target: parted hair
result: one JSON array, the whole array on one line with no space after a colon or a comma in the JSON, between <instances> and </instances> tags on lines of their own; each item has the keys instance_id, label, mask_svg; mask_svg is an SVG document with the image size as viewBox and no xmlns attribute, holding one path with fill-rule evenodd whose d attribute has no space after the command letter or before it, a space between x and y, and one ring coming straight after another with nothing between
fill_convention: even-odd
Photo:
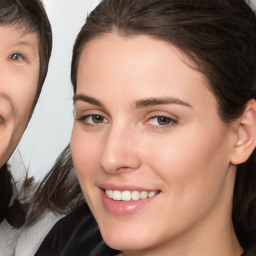
<instances>
[{"instance_id":1,"label":"parted hair","mask_svg":"<svg viewBox=\"0 0 256 256\"><path fill-rule=\"evenodd\" d=\"M250 99L256 99L256 17L248 2L244 0L103 0L90 14L77 37L73 50L73 55L71 69L71 79L75 93L77 85L77 72L81 53L88 42L105 34L114 32L125 37L131 37L139 35L146 35L157 39L166 41L178 48L191 60L197 70L202 73L207 80L209 88L216 97L218 104L218 114L225 124L229 124L241 115ZM233 206L233 221L236 233L240 243L245 249L251 245L256 236L256 156L255 150L245 163L237 166L237 173L234 191Z\"/></svg>"}]
</instances>

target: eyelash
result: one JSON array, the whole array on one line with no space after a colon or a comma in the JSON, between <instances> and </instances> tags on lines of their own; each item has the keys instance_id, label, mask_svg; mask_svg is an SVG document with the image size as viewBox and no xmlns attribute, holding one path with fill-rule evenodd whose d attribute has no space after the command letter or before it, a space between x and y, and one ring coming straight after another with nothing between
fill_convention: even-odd
<instances>
[{"instance_id":1,"label":"eyelash","mask_svg":"<svg viewBox=\"0 0 256 256\"><path fill-rule=\"evenodd\" d=\"M149 125L157 129L161 129L168 128L177 124L178 122L178 120L176 119L174 119L164 115L159 115L151 117L144 123L147 125ZM152 121L154 120L159 124L150 124L151 120ZM161 122L169 122L166 124L161 124Z\"/></svg>"},{"instance_id":2,"label":"eyelash","mask_svg":"<svg viewBox=\"0 0 256 256\"><path fill-rule=\"evenodd\" d=\"M161 129L168 128L177 124L178 122L178 120L162 115L157 115L159 116L154 116L149 118L144 124L154 127L156 129ZM100 115L94 114L90 114L92 115L86 115L76 119L84 124L84 125L89 126L100 125L103 123L108 123L107 119L104 117ZM151 121L155 119L158 123L159 124L150 124L150 120ZM161 124L161 122L167 122L167 124ZM94 118L98 118L99 119L95 122ZM88 120L88 119L90 119L89 123ZM104 121L105 120L107 121Z\"/></svg>"},{"instance_id":3,"label":"eyelash","mask_svg":"<svg viewBox=\"0 0 256 256\"><path fill-rule=\"evenodd\" d=\"M103 119L107 120L107 119L100 115L94 114L90 114L92 115L86 115L78 118L76 119L84 124L84 125L89 126L100 125L98 124L107 123L105 122L100 122L102 121L96 122L93 123L92 120L93 122L93 118L100 118L101 120L105 120ZM89 122L87 121L90 117L91 121Z\"/></svg>"},{"instance_id":4,"label":"eyelash","mask_svg":"<svg viewBox=\"0 0 256 256\"><path fill-rule=\"evenodd\" d=\"M25 59L24 55L18 52L16 52L8 56L8 58L14 61L16 61L20 62L24 60ZM18 56L18 60L17 58Z\"/></svg>"}]
</instances>

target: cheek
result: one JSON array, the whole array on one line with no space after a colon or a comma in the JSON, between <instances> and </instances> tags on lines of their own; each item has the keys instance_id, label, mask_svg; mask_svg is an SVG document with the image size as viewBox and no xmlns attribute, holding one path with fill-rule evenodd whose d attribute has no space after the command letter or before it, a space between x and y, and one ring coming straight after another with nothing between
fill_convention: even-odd
<instances>
[{"instance_id":1,"label":"cheek","mask_svg":"<svg viewBox=\"0 0 256 256\"><path fill-rule=\"evenodd\" d=\"M37 91L39 75L39 62L32 65L30 69L26 70L27 71L17 73L13 76L15 80L12 81L12 86L10 89L10 94L15 107L17 112L15 117L16 119L16 125L18 122L18 126L21 127L21 131L26 126L28 122L31 115L32 107L32 106L34 102L36 91Z\"/></svg>"},{"instance_id":2,"label":"cheek","mask_svg":"<svg viewBox=\"0 0 256 256\"><path fill-rule=\"evenodd\" d=\"M85 136L83 132L78 127L78 130L75 124L72 133L70 146L71 150L71 153L75 169L80 183L82 187L86 187L83 185L88 181L90 176L94 173L95 173L95 167L98 162L98 157L97 159L99 149L96 145L95 141L90 138L90 136Z\"/></svg>"},{"instance_id":3,"label":"cheek","mask_svg":"<svg viewBox=\"0 0 256 256\"><path fill-rule=\"evenodd\" d=\"M151 151L148 158L153 169L157 170L158 174L165 183L166 185L166 189L176 193L180 196L199 192L198 194L207 191L211 188L216 187L216 183L221 183L225 176L228 166L228 151L225 142L225 135L222 130L217 130L213 133L206 132L198 127L194 129L190 129L187 134L184 130L179 134L175 134L171 139L167 139L158 146L150 149Z\"/></svg>"},{"instance_id":4,"label":"cheek","mask_svg":"<svg viewBox=\"0 0 256 256\"><path fill-rule=\"evenodd\" d=\"M90 136L85 136L80 129L76 129L76 125L74 125L71 138L70 148L73 162L78 179L85 198L92 211L94 212L94 208L95 202L98 202L98 199L94 197L99 193L96 192L97 188L95 185L94 178L97 173L98 166L97 166L99 154L99 149L94 139L90 139Z\"/></svg>"},{"instance_id":5,"label":"cheek","mask_svg":"<svg viewBox=\"0 0 256 256\"><path fill-rule=\"evenodd\" d=\"M17 93L17 97L20 95L22 95L22 97L24 98L20 99L19 103L24 106L26 106L27 110L30 110L32 106L34 100L38 85L39 74L40 73L35 71L35 73L33 76L31 75L29 80L24 80L22 87L21 85L19 91L19 95L18 92Z\"/></svg>"}]
</instances>

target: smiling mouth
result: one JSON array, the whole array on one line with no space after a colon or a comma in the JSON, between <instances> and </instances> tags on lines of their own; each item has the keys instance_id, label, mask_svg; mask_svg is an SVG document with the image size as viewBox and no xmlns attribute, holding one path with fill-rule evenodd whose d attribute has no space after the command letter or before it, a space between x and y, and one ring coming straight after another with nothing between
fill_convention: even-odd
<instances>
[{"instance_id":1,"label":"smiling mouth","mask_svg":"<svg viewBox=\"0 0 256 256\"><path fill-rule=\"evenodd\" d=\"M125 191L113 190L105 189L104 191L107 197L115 201L125 201L125 202L142 200L145 199L153 197L160 193L160 191Z\"/></svg>"}]
</instances>

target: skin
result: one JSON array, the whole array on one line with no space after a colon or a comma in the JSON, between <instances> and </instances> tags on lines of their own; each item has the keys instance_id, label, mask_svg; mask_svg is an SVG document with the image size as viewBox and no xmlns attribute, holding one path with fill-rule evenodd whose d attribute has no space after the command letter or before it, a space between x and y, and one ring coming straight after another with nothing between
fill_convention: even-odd
<instances>
[{"instance_id":1,"label":"skin","mask_svg":"<svg viewBox=\"0 0 256 256\"><path fill-rule=\"evenodd\" d=\"M237 136L232 126L225 125L218 115L216 98L209 89L205 77L194 69L188 59L176 48L169 43L143 36L125 38L113 33L92 40L84 47L78 67L77 92L74 98L76 115L71 141L71 152L78 178L87 201L96 219L105 242L111 247L122 251L122 255L179 255L238 256L243 252L234 233L231 217L233 190L236 168L231 162L233 149ZM130 214L115 214L106 209L102 199L103 189L107 187L130 188L135 187L139 189L157 191L161 192L142 208ZM159 116L165 117L163 122L159 122Z\"/></svg>"},{"instance_id":2,"label":"skin","mask_svg":"<svg viewBox=\"0 0 256 256\"><path fill-rule=\"evenodd\" d=\"M39 43L36 34L24 30L20 28L19 29L12 26L0 26L0 91L0 166L7 162L20 140L27 126L32 112L32 106L37 88L39 73Z\"/></svg>"}]
</instances>

